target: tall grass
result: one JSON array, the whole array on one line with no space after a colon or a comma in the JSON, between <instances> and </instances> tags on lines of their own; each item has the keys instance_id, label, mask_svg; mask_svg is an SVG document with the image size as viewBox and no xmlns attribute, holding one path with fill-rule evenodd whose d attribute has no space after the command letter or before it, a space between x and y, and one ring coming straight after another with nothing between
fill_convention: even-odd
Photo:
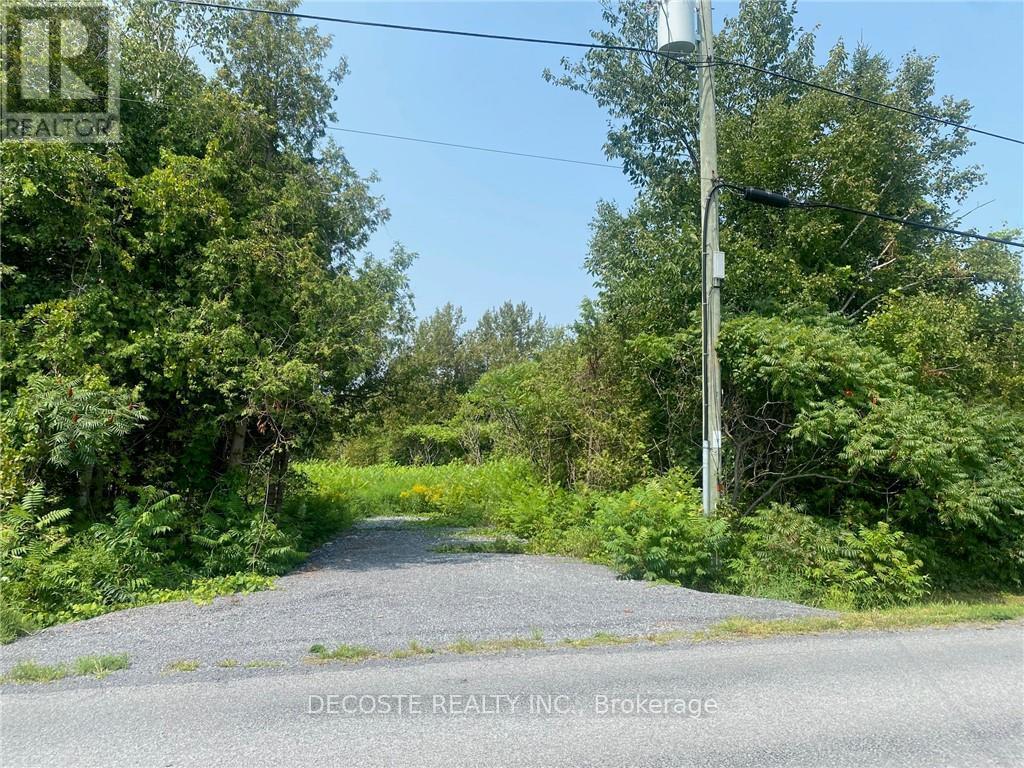
<instances>
[{"instance_id":1,"label":"tall grass","mask_svg":"<svg viewBox=\"0 0 1024 768\"><path fill-rule=\"evenodd\" d=\"M343 508L352 518L376 515L423 515L435 523L487 528L494 536L515 536L517 549L574 556L608 564L630 577L678 583L692 588L774 597L843 610L903 605L918 602L927 595L929 583L918 562L908 557L904 535L884 525L852 529L820 523L817 519L784 505L771 505L744 519L726 512L712 521L701 515L699 495L687 474L673 471L617 493L598 492L580 488L570 490L541 481L526 463L506 459L478 465L410 466L382 465L358 468L331 462L313 462L300 467L317 490L321 502Z\"/></svg>"},{"instance_id":2,"label":"tall grass","mask_svg":"<svg viewBox=\"0 0 1024 768\"><path fill-rule=\"evenodd\" d=\"M350 517L430 515L439 522L450 520L452 524L471 525L482 524L506 506L511 498L537 485L525 464L509 461L488 463L480 466L461 464L412 466L382 465L354 467L339 463L322 461L301 464L296 468L311 480L316 489L319 504L332 504L345 509Z\"/></svg>"}]
</instances>

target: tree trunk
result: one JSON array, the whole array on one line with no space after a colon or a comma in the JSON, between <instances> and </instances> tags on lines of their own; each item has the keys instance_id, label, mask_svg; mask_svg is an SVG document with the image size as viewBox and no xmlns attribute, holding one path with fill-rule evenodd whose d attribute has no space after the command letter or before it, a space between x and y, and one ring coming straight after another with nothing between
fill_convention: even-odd
<instances>
[{"instance_id":1,"label":"tree trunk","mask_svg":"<svg viewBox=\"0 0 1024 768\"><path fill-rule=\"evenodd\" d=\"M271 481L267 488L266 508L273 510L275 514L279 513L283 504L285 489L285 480L289 463L289 455L287 449L282 449L273 456L270 469L271 475Z\"/></svg>"},{"instance_id":2,"label":"tree trunk","mask_svg":"<svg viewBox=\"0 0 1024 768\"><path fill-rule=\"evenodd\" d=\"M229 469L238 468L241 464L244 456L247 432L247 419L243 418L235 423L230 446L228 464Z\"/></svg>"},{"instance_id":3,"label":"tree trunk","mask_svg":"<svg viewBox=\"0 0 1024 768\"><path fill-rule=\"evenodd\" d=\"M94 464L88 464L83 470L79 472L79 484L78 505L80 510L84 511L89 508L92 483L94 472Z\"/></svg>"}]
</instances>

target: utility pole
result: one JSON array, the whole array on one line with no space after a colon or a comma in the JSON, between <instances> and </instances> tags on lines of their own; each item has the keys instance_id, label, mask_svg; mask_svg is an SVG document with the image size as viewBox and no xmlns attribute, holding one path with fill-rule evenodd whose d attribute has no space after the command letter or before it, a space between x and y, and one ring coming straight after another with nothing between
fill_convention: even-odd
<instances>
[{"instance_id":1,"label":"utility pole","mask_svg":"<svg viewBox=\"0 0 1024 768\"><path fill-rule=\"evenodd\" d=\"M702 353L702 491L703 512L707 516L714 515L719 498L722 442L720 369L717 347L720 328L721 303L720 299L721 285L724 278L724 258L719 245L719 208L717 196L717 139L713 71L713 34L711 0L697 0L697 19L695 24L693 0L658 0L658 50L662 55L673 56L696 53L699 85L699 123L701 251Z\"/></svg>"},{"instance_id":2,"label":"utility pole","mask_svg":"<svg viewBox=\"0 0 1024 768\"><path fill-rule=\"evenodd\" d=\"M713 34L711 0L698 0L699 28L699 134L702 253L704 278L702 287L703 321L702 335L703 347L703 509L706 516L714 515L719 498L722 445L722 423L721 414L722 396L718 344L721 320L721 285L724 278L724 257L719 246L719 205L714 186L717 180L717 137L713 67Z\"/></svg>"}]
</instances>

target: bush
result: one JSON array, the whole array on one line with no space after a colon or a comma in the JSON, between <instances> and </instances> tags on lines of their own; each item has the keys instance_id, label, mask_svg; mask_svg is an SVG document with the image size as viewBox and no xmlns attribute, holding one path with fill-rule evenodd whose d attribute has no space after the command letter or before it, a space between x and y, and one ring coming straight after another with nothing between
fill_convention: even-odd
<instances>
[{"instance_id":1,"label":"bush","mask_svg":"<svg viewBox=\"0 0 1024 768\"><path fill-rule=\"evenodd\" d=\"M411 426L403 429L393 443L391 458L399 464L413 465L426 464L447 464L453 461L462 459L466 453L459 430L448 425L425 424Z\"/></svg>"},{"instance_id":2,"label":"bush","mask_svg":"<svg viewBox=\"0 0 1024 768\"><path fill-rule=\"evenodd\" d=\"M922 561L910 559L906 551L909 545L904 534L884 523L847 529L800 512L788 505L772 504L741 520L738 552L730 564L732 587L743 593L839 608L862 608L913 602L928 593L928 579L921 573Z\"/></svg>"},{"instance_id":3,"label":"bush","mask_svg":"<svg viewBox=\"0 0 1024 768\"><path fill-rule=\"evenodd\" d=\"M0 557L3 604L0 608L0 642L8 642L38 627L97 616L115 609L171 600L200 599L268 586L267 576L283 573L301 561L309 550L350 524L355 516L343 497L296 474L288 480L290 494L277 514L261 503L249 503L230 485L208 499L202 508L190 507L180 496L147 486L114 500L108 522L73 525L71 511L47 496L41 485L32 486L19 502L7 505L0 516Z\"/></svg>"},{"instance_id":4,"label":"bush","mask_svg":"<svg viewBox=\"0 0 1024 768\"><path fill-rule=\"evenodd\" d=\"M728 522L722 518L708 518L702 515L700 493L681 472L671 472L665 476L649 481L623 493L605 497L598 502L595 522L605 549L613 562L629 577L651 580L667 580L696 588L711 588L718 584L721 572L721 553L726 549L729 539Z\"/></svg>"}]
</instances>

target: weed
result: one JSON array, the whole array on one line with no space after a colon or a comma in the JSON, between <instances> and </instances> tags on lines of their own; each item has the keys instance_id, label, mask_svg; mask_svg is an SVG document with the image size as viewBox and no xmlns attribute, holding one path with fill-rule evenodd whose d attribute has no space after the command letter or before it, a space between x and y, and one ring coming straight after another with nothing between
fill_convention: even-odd
<instances>
[{"instance_id":1,"label":"weed","mask_svg":"<svg viewBox=\"0 0 1024 768\"><path fill-rule=\"evenodd\" d=\"M843 613L835 616L818 616L779 620L758 620L735 618L717 623L694 637L699 640L742 638L761 638L779 635L812 634L835 631L874 630L902 630L927 627L936 627L964 623L976 623L987 624L1024 618L1024 600L1008 597L1005 601L984 603L944 602L897 608Z\"/></svg>"},{"instance_id":2,"label":"weed","mask_svg":"<svg viewBox=\"0 0 1024 768\"><path fill-rule=\"evenodd\" d=\"M582 638L567 638L561 641L559 645L567 647L578 648L585 648L627 644L640 642L642 640L647 639L654 643L653 634L645 637L621 635L605 632L598 632L588 637Z\"/></svg>"},{"instance_id":3,"label":"weed","mask_svg":"<svg viewBox=\"0 0 1024 768\"><path fill-rule=\"evenodd\" d=\"M334 650L329 650L321 644L311 646L309 653L322 660L331 660L352 662L359 661L379 656L379 652L371 648L363 646L342 644L338 645Z\"/></svg>"},{"instance_id":4,"label":"weed","mask_svg":"<svg viewBox=\"0 0 1024 768\"><path fill-rule=\"evenodd\" d=\"M216 666L223 668L234 668L239 666L239 662L234 659L223 659L216 662Z\"/></svg>"},{"instance_id":5,"label":"weed","mask_svg":"<svg viewBox=\"0 0 1024 768\"><path fill-rule=\"evenodd\" d=\"M41 683L52 682L71 676L92 676L100 680L114 671L130 668L130 662L128 654L105 654L107 655L84 656L77 659L70 667L66 664L48 665L27 661L16 664L5 677L0 678L0 682L23 683Z\"/></svg>"},{"instance_id":6,"label":"weed","mask_svg":"<svg viewBox=\"0 0 1024 768\"><path fill-rule=\"evenodd\" d=\"M38 664L32 661L23 661L15 665L4 679L5 682L12 682L20 684L29 683L44 683L56 681L68 676L69 672L65 665L52 665Z\"/></svg>"},{"instance_id":7,"label":"weed","mask_svg":"<svg viewBox=\"0 0 1024 768\"><path fill-rule=\"evenodd\" d=\"M417 656L434 654L434 648L424 646L416 641L411 641L407 648L395 650L388 654L389 658L396 659L403 659Z\"/></svg>"},{"instance_id":8,"label":"weed","mask_svg":"<svg viewBox=\"0 0 1024 768\"><path fill-rule=\"evenodd\" d=\"M457 654L480 653L493 653L514 650L531 650L547 647L542 638L532 637L528 638L504 638L475 641L471 641L465 638L461 638L445 647L446 651Z\"/></svg>"},{"instance_id":9,"label":"weed","mask_svg":"<svg viewBox=\"0 0 1024 768\"><path fill-rule=\"evenodd\" d=\"M199 669L200 665L200 661L193 659L186 659L182 660L178 660L168 663L165 667L165 672L169 673L176 672L193 672Z\"/></svg>"},{"instance_id":10,"label":"weed","mask_svg":"<svg viewBox=\"0 0 1024 768\"><path fill-rule=\"evenodd\" d=\"M459 638L454 642L444 647L449 652L459 654L472 653L476 648L476 644L465 638Z\"/></svg>"},{"instance_id":11,"label":"weed","mask_svg":"<svg viewBox=\"0 0 1024 768\"><path fill-rule=\"evenodd\" d=\"M81 657L76 660L74 668L75 674L81 676L91 675L97 678L102 678L114 671L126 669L130 666L129 656L125 654L107 654Z\"/></svg>"}]
</instances>

